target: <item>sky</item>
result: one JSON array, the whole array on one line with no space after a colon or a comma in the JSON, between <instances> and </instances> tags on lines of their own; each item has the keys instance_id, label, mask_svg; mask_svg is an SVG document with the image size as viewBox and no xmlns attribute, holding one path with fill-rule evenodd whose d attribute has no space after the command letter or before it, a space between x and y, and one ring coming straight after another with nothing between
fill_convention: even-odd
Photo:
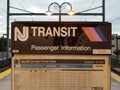
<instances>
[{"instance_id":1,"label":"sky","mask_svg":"<svg viewBox=\"0 0 120 90\"><path fill-rule=\"evenodd\" d=\"M59 4L62 4L64 2L69 2L72 6L76 13L79 12L92 8L100 6L102 6L102 0L10 0L10 6L14 7L28 11L35 13L45 13L47 11L48 7L51 3L55 2ZM105 21L108 22L112 23L112 34L116 34L120 35L120 12L120 0L105 0ZM47 16L10 16L10 27L9 25L10 32L10 36L11 34L11 22L18 21L58 21L58 16L49 16L45 15ZM7 9L7 5L6 1L8 0L0 0L0 37L4 34L6 34L6 25ZM100 22L102 21L102 17L100 16L84 16L78 15L80 16L62 16L62 21L100 21ZM63 5L61 9L63 14L69 11L70 9L68 5ZM50 8L53 13L58 13L58 7L55 5L54 5L50 7ZM10 13L28 13L26 12L25 12L11 8L10 9ZM97 13L101 13L102 12L102 8L98 8L100 9L93 10L85 13L93 12Z\"/></svg>"}]
</instances>

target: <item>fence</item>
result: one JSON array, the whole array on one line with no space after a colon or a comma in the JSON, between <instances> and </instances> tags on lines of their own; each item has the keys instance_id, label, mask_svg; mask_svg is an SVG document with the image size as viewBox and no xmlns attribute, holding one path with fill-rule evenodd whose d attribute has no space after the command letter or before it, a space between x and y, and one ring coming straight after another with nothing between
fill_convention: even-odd
<instances>
[{"instance_id":1,"label":"fence","mask_svg":"<svg viewBox=\"0 0 120 90\"><path fill-rule=\"evenodd\" d=\"M117 60L117 58L111 58L111 70L117 74L119 74L120 76L120 60Z\"/></svg>"},{"instance_id":2,"label":"fence","mask_svg":"<svg viewBox=\"0 0 120 90\"><path fill-rule=\"evenodd\" d=\"M6 52L0 52L0 72L4 71L5 70L11 66L11 58L6 59L5 56L6 58Z\"/></svg>"}]
</instances>

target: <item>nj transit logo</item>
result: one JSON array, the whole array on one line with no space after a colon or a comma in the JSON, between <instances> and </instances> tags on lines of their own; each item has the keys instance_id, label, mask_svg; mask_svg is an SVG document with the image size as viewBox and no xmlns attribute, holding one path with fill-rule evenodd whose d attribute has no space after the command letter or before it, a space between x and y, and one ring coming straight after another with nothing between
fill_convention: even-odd
<instances>
[{"instance_id":1,"label":"nj transit logo","mask_svg":"<svg viewBox=\"0 0 120 90\"><path fill-rule=\"evenodd\" d=\"M29 27L23 27L23 29L22 34L20 31L18 27L13 28L15 29L14 32L14 41L18 41L19 40L23 42L26 41L29 37L29 33L28 32L29 28L28 30Z\"/></svg>"},{"instance_id":2,"label":"nj transit logo","mask_svg":"<svg viewBox=\"0 0 120 90\"><path fill-rule=\"evenodd\" d=\"M104 42L109 41L107 39L99 27L82 27L82 29L87 36L91 42Z\"/></svg>"}]
</instances>

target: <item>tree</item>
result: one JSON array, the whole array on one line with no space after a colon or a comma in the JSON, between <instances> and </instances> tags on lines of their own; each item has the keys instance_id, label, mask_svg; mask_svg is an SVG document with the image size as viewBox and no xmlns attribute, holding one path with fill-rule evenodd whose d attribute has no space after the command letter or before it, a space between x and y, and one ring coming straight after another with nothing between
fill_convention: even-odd
<instances>
[{"instance_id":1,"label":"tree","mask_svg":"<svg viewBox=\"0 0 120 90\"><path fill-rule=\"evenodd\" d=\"M0 51L6 51L7 43L7 39L2 37L0 39Z\"/></svg>"}]
</instances>

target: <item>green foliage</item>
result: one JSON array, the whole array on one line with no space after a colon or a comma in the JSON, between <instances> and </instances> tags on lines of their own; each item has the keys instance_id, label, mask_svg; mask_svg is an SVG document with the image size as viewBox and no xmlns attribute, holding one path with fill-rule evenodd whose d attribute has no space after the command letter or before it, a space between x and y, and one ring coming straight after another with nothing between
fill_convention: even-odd
<instances>
[{"instance_id":1,"label":"green foliage","mask_svg":"<svg viewBox=\"0 0 120 90\"><path fill-rule=\"evenodd\" d=\"M7 43L7 39L2 37L0 39L0 51L6 51Z\"/></svg>"}]
</instances>

